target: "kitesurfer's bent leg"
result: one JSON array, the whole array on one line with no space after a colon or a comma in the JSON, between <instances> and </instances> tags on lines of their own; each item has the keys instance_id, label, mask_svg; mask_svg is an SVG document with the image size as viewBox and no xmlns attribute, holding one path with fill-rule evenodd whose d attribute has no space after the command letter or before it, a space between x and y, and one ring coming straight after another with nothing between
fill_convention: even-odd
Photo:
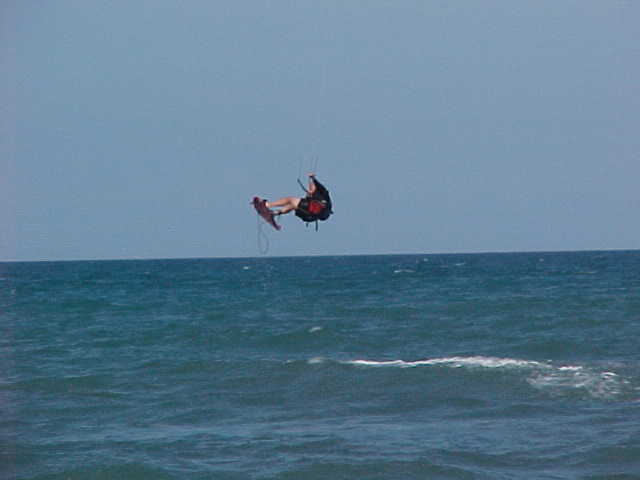
<instances>
[{"instance_id":1,"label":"kitesurfer's bent leg","mask_svg":"<svg viewBox=\"0 0 640 480\"><path fill-rule=\"evenodd\" d=\"M280 215L289 213L297 208L301 200L299 197L285 197L273 202L266 202L265 206L270 209L274 207L281 207L279 211L275 212L276 214Z\"/></svg>"}]
</instances>

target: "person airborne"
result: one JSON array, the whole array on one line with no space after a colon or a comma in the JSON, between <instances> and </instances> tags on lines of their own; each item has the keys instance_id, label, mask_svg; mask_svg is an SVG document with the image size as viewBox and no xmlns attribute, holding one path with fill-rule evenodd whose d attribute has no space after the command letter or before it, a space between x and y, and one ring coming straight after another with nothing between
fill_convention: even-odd
<instances>
[{"instance_id":1,"label":"person airborne","mask_svg":"<svg viewBox=\"0 0 640 480\"><path fill-rule=\"evenodd\" d=\"M265 201L264 205L269 209L276 208L280 209L272 212L274 216L286 214L295 211L295 215L307 223L327 220L332 213L332 203L327 189L316 179L315 174L309 173L309 185L306 196L302 198L293 196L282 198L273 202Z\"/></svg>"}]
</instances>

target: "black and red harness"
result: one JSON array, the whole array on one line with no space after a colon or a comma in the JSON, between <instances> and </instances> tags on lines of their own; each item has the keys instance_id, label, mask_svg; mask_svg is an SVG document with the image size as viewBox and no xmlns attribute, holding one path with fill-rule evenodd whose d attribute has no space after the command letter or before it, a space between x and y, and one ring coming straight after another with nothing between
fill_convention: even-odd
<instances>
[{"instance_id":1,"label":"black and red harness","mask_svg":"<svg viewBox=\"0 0 640 480\"><path fill-rule=\"evenodd\" d=\"M294 214L308 224L316 222L316 231L318 228L318 221L324 221L328 219L333 212L331 199L328 191L315 177L311 177L315 187L314 193L310 194L298 179L298 182L307 194L307 196L301 200Z\"/></svg>"}]
</instances>

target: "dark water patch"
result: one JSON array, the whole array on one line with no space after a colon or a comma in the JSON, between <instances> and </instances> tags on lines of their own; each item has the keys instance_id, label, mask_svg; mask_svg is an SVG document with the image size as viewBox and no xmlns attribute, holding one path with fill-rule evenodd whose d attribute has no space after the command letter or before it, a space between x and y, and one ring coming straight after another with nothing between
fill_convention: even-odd
<instances>
[{"instance_id":1,"label":"dark water patch","mask_svg":"<svg viewBox=\"0 0 640 480\"><path fill-rule=\"evenodd\" d=\"M100 375L85 375L80 376L43 377L14 382L9 386L12 390L52 395L91 396L107 398L118 398L118 394L109 390L112 384L112 380L110 376Z\"/></svg>"},{"instance_id":2,"label":"dark water patch","mask_svg":"<svg viewBox=\"0 0 640 480\"><path fill-rule=\"evenodd\" d=\"M314 438L310 434L310 438L302 440L293 438L291 442L277 442L274 449L281 454L288 454L321 456L325 457L331 455L336 455L341 454L351 446L348 443L338 437L322 438Z\"/></svg>"},{"instance_id":3,"label":"dark water patch","mask_svg":"<svg viewBox=\"0 0 640 480\"><path fill-rule=\"evenodd\" d=\"M300 479L311 480L325 480L329 478L337 480L351 480L355 478L365 478L373 480L394 478L411 479L458 480L468 480L479 478L471 471L455 467L435 464L426 459L408 461L356 461L347 463L329 462L317 462L302 466L270 476L262 476L258 478L278 480L296 480Z\"/></svg>"},{"instance_id":4,"label":"dark water patch","mask_svg":"<svg viewBox=\"0 0 640 480\"><path fill-rule=\"evenodd\" d=\"M640 474L628 473L614 473L610 474L589 474L580 476L579 478L585 480L640 480Z\"/></svg>"},{"instance_id":5,"label":"dark water patch","mask_svg":"<svg viewBox=\"0 0 640 480\"><path fill-rule=\"evenodd\" d=\"M626 441L614 446L608 446L594 449L590 451L585 455L586 459L580 463L581 467L603 465L616 465L616 468L623 469L627 472L640 472L640 448L637 438Z\"/></svg>"},{"instance_id":6,"label":"dark water patch","mask_svg":"<svg viewBox=\"0 0 640 480\"><path fill-rule=\"evenodd\" d=\"M116 479L139 480L173 480L179 477L169 474L161 469L147 466L143 464L131 463L126 464L102 466L100 465L80 467L63 471L56 473L39 475L31 478L31 480L111 480Z\"/></svg>"}]
</instances>

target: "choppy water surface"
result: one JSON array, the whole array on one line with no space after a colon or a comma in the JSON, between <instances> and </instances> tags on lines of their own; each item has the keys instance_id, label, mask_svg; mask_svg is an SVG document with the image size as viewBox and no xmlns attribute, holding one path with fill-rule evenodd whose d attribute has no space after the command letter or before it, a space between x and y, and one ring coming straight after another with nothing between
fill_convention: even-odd
<instances>
[{"instance_id":1,"label":"choppy water surface","mask_svg":"<svg viewBox=\"0 0 640 480\"><path fill-rule=\"evenodd\" d=\"M0 477L15 479L477 479L640 479L640 252L616 252L385 256L0 264L0 282L2 306L0 346Z\"/></svg>"}]
</instances>

